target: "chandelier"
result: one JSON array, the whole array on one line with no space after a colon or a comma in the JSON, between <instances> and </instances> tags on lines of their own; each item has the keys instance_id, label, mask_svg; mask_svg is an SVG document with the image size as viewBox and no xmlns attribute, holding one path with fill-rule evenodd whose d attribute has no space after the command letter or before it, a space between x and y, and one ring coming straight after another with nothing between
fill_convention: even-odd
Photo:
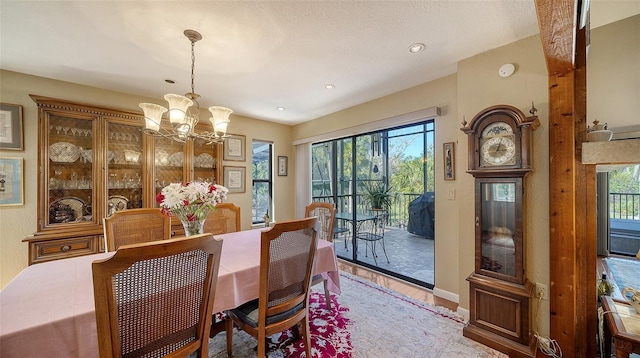
<instances>
[{"instance_id":1,"label":"chandelier","mask_svg":"<svg viewBox=\"0 0 640 358\"><path fill-rule=\"evenodd\" d=\"M229 116L233 111L227 107L213 106L208 108L212 115L209 119L213 128L212 132L195 132L195 127L199 119L199 104L197 99L201 96L195 93L194 80L195 55L194 51L195 43L203 38L201 34L193 30L185 30L184 35L191 41L191 91L183 96L176 94L167 94L163 97L168 103L168 108L152 103L139 103L144 112L145 125L143 133L150 136L168 138L175 141L183 143L190 139L200 139L206 141L206 144L218 143L227 137L226 131L230 121ZM165 112L169 112L168 116L171 126L161 126L162 117Z\"/></svg>"}]
</instances>

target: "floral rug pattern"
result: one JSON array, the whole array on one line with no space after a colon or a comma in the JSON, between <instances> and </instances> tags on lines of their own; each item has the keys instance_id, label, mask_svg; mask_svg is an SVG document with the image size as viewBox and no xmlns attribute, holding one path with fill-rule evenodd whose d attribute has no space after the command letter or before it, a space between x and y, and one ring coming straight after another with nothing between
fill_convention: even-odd
<instances>
[{"instance_id":1,"label":"floral rug pattern","mask_svg":"<svg viewBox=\"0 0 640 358\"><path fill-rule=\"evenodd\" d=\"M335 295L331 296L332 303L330 311L326 309L324 293L313 291L310 296L310 303L309 307L312 354L314 358L351 358L353 349L351 342L351 335L349 331L350 320L346 316L349 310L341 306ZM268 358L288 357L295 358L305 357L304 343L300 340L294 341L291 330L283 332L268 337ZM257 343L254 338L242 331L234 330L233 343L233 357L255 357L257 352L255 348ZM210 342L210 357L226 357L226 341L225 334L221 333Z\"/></svg>"},{"instance_id":2,"label":"floral rug pattern","mask_svg":"<svg viewBox=\"0 0 640 358\"><path fill-rule=\"evenodd\" d=\"M384 358L393 357L414 358L447 358L472 357L476 358L507 357L503 354L463 336L462 332L465 322L458 314L443 307L432 306L352 275L340 272L341 295L332 295L332 310L325 310L324 295L318 291L322 286L313 287L310 309L312 340L312 354L314 358L345 358L349 357ZM292 342L289 331L270 337L268 358L305 357L304 350L301 342ZM256 357L256 340L245 333L234 330L234 341L233 353L236 358ZM210 357L221 358L226 356L226 335L222 333L210 341Z\"/></svg>"}]
</instances>

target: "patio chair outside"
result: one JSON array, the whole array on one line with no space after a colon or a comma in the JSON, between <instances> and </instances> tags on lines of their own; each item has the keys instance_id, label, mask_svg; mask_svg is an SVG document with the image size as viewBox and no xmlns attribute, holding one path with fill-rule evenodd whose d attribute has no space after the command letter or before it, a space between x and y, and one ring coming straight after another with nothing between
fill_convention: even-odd
<instances>
[{"instance_id":1,"label":"patio chair outside","mask_svg":"<svg viewBox=\"0 0 640 358\"><path fill-rule=\"evenodd\" d=\"M385 225L388 214L378 214L374 219L363 222L357 231L356 238L365 242L365 257L368 257L368 252L370 248L376 266L377 264L377 256L376 245L380 243L388 263L389 261L384 243Z\"/></svg>"}]
</instances>

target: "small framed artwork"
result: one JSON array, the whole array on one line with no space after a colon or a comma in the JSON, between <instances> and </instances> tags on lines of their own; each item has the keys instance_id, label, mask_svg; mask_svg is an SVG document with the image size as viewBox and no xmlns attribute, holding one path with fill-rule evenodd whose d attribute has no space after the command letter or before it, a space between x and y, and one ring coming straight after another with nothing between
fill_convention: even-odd
<instances>
[{"instance_id":1,"label":"small framed artwork","mask_svg":"<svg viewBox=\"0 0 640 358\"><path fill-rule=\"evenodd\" d=\"M286 156L278 156L278 168L277 173L278 171L278 176L287 176L288 174L288 157Z\"/></svg>"},{"instance_id":2,"label":"small framed artwork","mask_svg":"<svg viewBox=\"0 0 640 358\"><path fill-rule=\"evenodd\" d=\"M245 161L246 139L245 135L231 135L225 139L224 142L223 160L228 161Z\"/></svg>"},{"instance_id":3,"label":"small framed artwork","mask_svg":"<svg viewBox=\"0 0 640 358\"><path fill-rule=\"evenodd\" d=\"M23 158L0 158L0 206L5 206L24 205L24 162Z\"/></svg>"},{"instance_id":4,"label":"small framed artwork","mask_svg":"<svg viewBox=\"0 0 640 358\"><path fill-rule=\"evenodd\" d=\"M443 143L444 167L444 180L455 180L455 155L454 142Z\"/></svg>"},{"instance_id":5,"label":"small framed artwork","mask_svg":"<svg viewBox=\"0 0 640 358\"><path fill-rule=\"evenodd\" d=\"M22 105L17 105L4 103L0 103L0 149L9 150L23 150L23 140L24 139Z\"/></svg>"},{"instance_id":6,"label":"small framed artwork","mask_svg":"<svg viewBox=\"0 0 640 358\"><path fill-rule=\"evenodd\" d=\"M231 166L223 166L224 186L228 189L230 193L245 193L245 177L246 169L245 167Z\"/></svg>"}]
</instances>

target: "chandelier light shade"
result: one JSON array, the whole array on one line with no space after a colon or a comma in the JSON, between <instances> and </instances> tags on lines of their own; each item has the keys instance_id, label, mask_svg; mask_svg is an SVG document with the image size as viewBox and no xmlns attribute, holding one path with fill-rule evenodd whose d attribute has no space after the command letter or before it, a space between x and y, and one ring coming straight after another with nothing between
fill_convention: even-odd
<instances>
[{"instance_id":1,"label":"chandelier light shade","mask_svg":"<svg viewBox=\"0 0 640 358\"><path fill-rule=\"evenodd\" d=\"M150 136L164 137L179 142L186 142L189 138L206 140L207 144L218 143L228 136L226 132L230 122L229 115L234 112L229 108L218 106L209 107L212 116L209 120L213 128L212 132L196 132L195 127L199 120L199 104L197 99L201 96L195 93L194 78L195 59L194 44L203 38L196 30L185 30L184 35L191 41L191 92L184 95L172 94L167 94L163 97L168 103L168 108L152 103L139 103L144 113L144 128L143 133ZM168 112L170 127L161 125L163 115Z\"/></svg>"}]
</instances>

